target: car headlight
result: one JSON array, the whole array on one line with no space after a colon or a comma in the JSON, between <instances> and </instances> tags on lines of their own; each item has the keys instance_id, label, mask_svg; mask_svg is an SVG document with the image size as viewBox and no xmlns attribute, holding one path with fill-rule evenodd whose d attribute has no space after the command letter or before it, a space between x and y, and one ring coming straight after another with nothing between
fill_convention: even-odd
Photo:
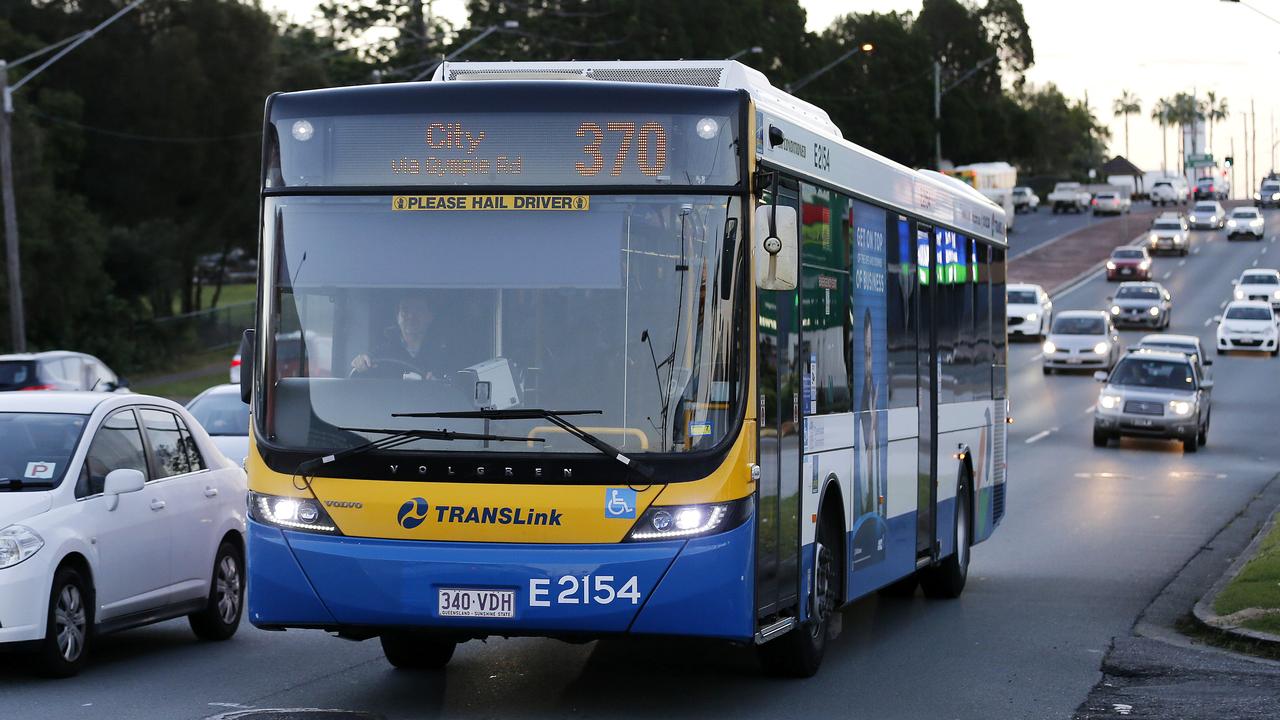
<instances>
[{"instance_id":1,"label":"car headlight","mask_svg":"<svg viewBox=\"0 0 1280 720\"><path fill-rule=\"evenodd\" d=\"M1279 289L1275 291L1273 293L1273 299L1280 299L1280 289Z\"/></svg>"},{"instance_id":2,"label":"car headlight","mask_svg":"<svg viewBox=\"0 0 1280 720\"><path fill-rule=\"evenodd\" d=\"M1149 242L1153 244L1157 243L1158 239L1158 234L1152 231L1149 235Z\"/></svg>"},{"instance_id":3,"label":"car headlight","mask_svg":"<svg viewBox=\"0 0 1280 720\"><path fill-rule=\"evenodd\" d=\"M1030 313L1025 316L1025 320L1028 322L1033 322L1037 321L1038 317L1037 313Z\"/></svg>"},{"instance_id":4,"label":"car headlight","mask_svg":"<svg viewBox=\"0 0 1280 720\"><path fill-rule=\"evenodd\" d=\"M320 503L316 499L278 496L254 492L249 492L249 513L251 518L264 524L287 529L337 535L341 534L336 525Z\"/></svg>"},{"instance_id":5,"label":"car headlight","mask_svg":"<svg viewBox=\"0 0 1280 720\"><path fill-rule=\"evenodd\" d=\"M1245 295L1243 290L1237 288L1234 292L1234 296L1236 300L1240 300L1244 299Z\"/></svg>"},{"instance_id":6,"label":"car headlight","mask_svg":"<svg viewBox=\"0 0 1280 720\"><path fill-rule=\"evenodd\" d=\"M1170 401L1169 406L1171 413L1176 416L1185 416L1190 415L1193 409L1193 403L1186 401L1177 400L1173 401Z\"/></svg>"},{"instance_id":7,"label":"car headlight","mask_svg":"<svg viewBox=\"0 0 1280 720\"><path fill-rule=\"evenodd\" d=\"M1122 309L1118 307L1113 305L1110 309L1111 314L1115 315L1119 315Z\"/></svg>"},{"instance_id":8,"label":"car headlight","mask_svg":"<svg viewBox=\"0 0 1280 720\"><path fill-rule=\"evenodd\" d=\"M1211 215L1209 219L1209 222L1215 222L1218 220L1217 219L1216 215Z\"/></svg>"},{"instance_id":9,"label":"car headlight","mask_svg":"<svg viewBox=\"0 0 1280 720\"><path fill-rule=\"evenodd\" d=\"M1154 306L1149 309L1149 313L1153 316L1157 316L1160 314L1160 310L1158 306Z\"/></svg>"},{"instance_id":10,"label":"car headlight","mask_svg":"<svg viewBox=\"0 0 1280 720\"><path fill-rule=\"evenodd\" d=\"M740 525L750 517L753 506L753 498L749 496L734 502L680 506L650 506L636 522L627 536L628 541L644 541L682 539L727 531Z\"/></svg>"},{"instance_id":11,"label":"car headlight","mask_svg":"<svg viewBox=\"0 0 1280 720\"><path fill-rule=\"evenodd\" d=\"M1120 406L1121 400L1121 395L1105 391L1104 391L1099 396L1098 404L1102 409L1111 410Z\"/></svg>"},{"instance_id":12,"label":"car headlight","mask_svg":"<svg viewBox=\"0 0 1280 720\"><path fill-rule=\"evenodd\" d=\"M1227 221L1227 225L1229 228L1233 228L1237 226L1237 223L1235 219Z\"/></svg>"},{"instance_id":13,"label":"car headlight","mask_svg":"<svg viewBox=\"0 0 1280 720\"><path fill-rule=\"evenodd\" d=\"M1261 199L1260 194L1255 192L1253 196L1255 200L1257 200Z\"/></svg>"},{"instance_id":14,"label":"car headlight","mask_svg":"<svg viewBox=\"0 0 1280 720\"><path fill-rule=\"evenodd\" d=\"M1055 353L1057 349L1055 344L1051 340L1046 340L1043 345L1042 349L1044 354L1051 354Z\"/></svg>"},{"instance_id":15,"label":"car headlight","mask_svg":"<svg viewBox=\"0 0 1280 720\"><path fill-rule=\"evenodd\" d=\"M1144 260L1139 263L1139 269L1145 270L1150 268L1151 264L1150 260Z\"/></svg>"},{"instance_id":16,"label":"car headlight","mask_svg":"<svg viewBox=\"0 0 1280 720\"><path fill-rule=\"evenodd\" d=\"M1197 222L1197 216L1193 214L1188 216L1189 221L1193 223Z\"/></svg>"},{"instance_id":17,"label":"car headlight","mask_svg":"<svg viewBox=\"0 0 1280 720\"><path fill-rule=\"evenodd\" d=\"M1117 266L1116 265L1113 261L1109 260L1106 263L1106 268L1109 270L1115 270Z\"/></svg>"},{"instance_id":18,"label":"car headlight","mask_svg":"<svg viewBox=\"0 0 1280 720\"><path fill-rule=\"evenodd\" d=\"M1272 193L1271 198L1272 201L1280 200L1280 193Z\"/></svg>"},{"instance_id":19,"label":"car headlight","mask_svg":"<svg viewBox=\"0 0 1280 720\"><path fill-rule=\"evenodd\" d=\"M16 565L31 557L44 545L43 540L35 531L25 526L16 524L0 529L0 569Z\"/></svg>"},{"instance_id":20,"label":"car headlight","mask_svg":"<svg viewBox=\"0 0 1280 720\"><path fill-rule=\"evenodd\" d=\"M1105 341L1096 344L1093 349L1093 353L1100 355L1107 354L1110 349L1110 344Z\"/></svg>"},{"instance_id":21,"label":"car headlight","mask_svg":"<svg viewBox=\"0 0 1280 720\"><path fill-rule=\"evenodd\" d=\"M1264 219L1260 218L1255 218L1250 221L1251 226L1260 227L1264 225Z\"/></svg>"}]
</instances>

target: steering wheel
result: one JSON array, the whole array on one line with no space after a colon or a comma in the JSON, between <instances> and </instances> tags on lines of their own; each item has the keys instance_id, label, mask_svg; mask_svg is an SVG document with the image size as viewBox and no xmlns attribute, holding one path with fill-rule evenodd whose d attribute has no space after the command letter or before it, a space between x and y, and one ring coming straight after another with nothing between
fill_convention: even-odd
<instances>
[{"instance_id":1,"label":"steering wheel","mask_svg":"<svg viewBox=\"0 0 1280 720\"><path fill-rule=\"evenodd\" d=\"M407 372L411 372L422 376L426 379L426 374L423 370L408 363L394 358L370 358L370 367L364 370L360 370L353 367L347 377L352 378L359 374L363 374L380 366L387 364L400 367Z\"/></svg>"}]
</instances>

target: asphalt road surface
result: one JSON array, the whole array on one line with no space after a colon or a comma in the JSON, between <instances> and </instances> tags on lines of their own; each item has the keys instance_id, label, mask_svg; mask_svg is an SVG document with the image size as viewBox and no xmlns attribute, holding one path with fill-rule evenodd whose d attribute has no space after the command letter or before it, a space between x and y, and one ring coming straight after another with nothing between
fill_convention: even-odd
<instances>
[{"instance_id":1,"label":"asphalt road surface","mask_svg":"<svg viewBox=\"0 0 1280 720\"><path fill-rule=\"evenodd\" d=\"M1274 431L1280 412L1280 360L1265 355L1216 358L1212 423L1206 448L1186 456L1178 443L1128 440L1104 450L1090 446L1091 412L1099 387L1089 374L1043 376L1037 343L1017 343L1011 349L1009 378L1014 418L1010 436L1008 514L993 539L974 549L968 589L957 601L868 597L845 610L844 633L830 648L821 673L807 682L763 678L749 651L716 643L661 640L613 640L577 645L542 639L493 640L462 645L444 674L397 672L384 662L377 642L349 643L315 631L265 633L245 624L232 642L197 643L181 620L102 639L86 672L68 681L46 681L26 675L17 661L0 663L0 718L67 720L73 718L202 718L243 708L331 708L374 713L387 718L466 717L692 717L1069 718L1101 676L1099 665L1114 636L1127 636L1135 618L1186 561L1234 515L1280 466ZM1173 331L1198 334L1212 345L1212 321L1231 292L1230 280L1246 267L1280 266L1280 212L1270 212L1268 241L1227 243L1217 233L1196 233L1193 255L1156 259L1155 273L1174 297ZM1056 309L1101 308L1115 287L1097 276L1055 299ZM1127 343L1143 333L1125 331Z\"/></svg>"},{"instance_id":2,"label":"asphalt road surface","mask_svg":"<svg viewBox=\"0 0 1280 720\"><path fill-rule=\"evenodd\" d=\"M1018 214L1016 218L1013 232L1009 234L1010 257L1016 257L1043 244L1057 239L1071 232L1096 223L1118 220L1122 222L1129 218L1112 216L1094 217L1090 212L1053 214L1051 208L1042 205L1038 212ZM1134 211L1148 209L1150 205L1143 200L1134 205ZM1135 224L1134 234L1143 229Z\"/></svg>"}]
</instances>

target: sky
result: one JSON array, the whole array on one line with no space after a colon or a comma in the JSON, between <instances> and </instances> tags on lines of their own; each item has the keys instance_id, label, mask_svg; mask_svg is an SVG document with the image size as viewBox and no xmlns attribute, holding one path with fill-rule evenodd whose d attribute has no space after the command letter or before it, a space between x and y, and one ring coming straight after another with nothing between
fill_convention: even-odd
<instances>
[{"instance_id":1,"label":"sky","mask_svg":"<svg viewBox=\"0 0 1280 720\"><path fill-rule=\"evenodd\" d=\"M1054 82L1069 98L1086 99L1096 117L1111 128L1110 154L1124 154L1124 121L1113 116L1112 103L1127 88L1139 97L1144 111L1129 118L1129 158L1145 170L1159 170L1163 161L1160 126L1148 119L1153 102L1178 92L1214 92L1226 98L1231 116L1213 128L1214 157L1235 156L1237 165L1236 186L1246 185L1242 165L1246 152L1243 118L1254 101L1258 176L1280 161L1280 137L1273 130L1280 107L1280 94L1275 89L1275 79L1280 73L1280 0L1245 0L1239 3L1216 0L1022 0L1037 60L1026 76L1036 86ZM808 15L808 29L819 32L840 15L851 12L920 11L920 0L800 0ZM266 8L283 10L300 22L310 18L317 0L260 0ZM465 0L434 0L434 11L459 26L466 24ZM1168 131L1169 163L1176 164L1176 131Z\"/></svg>"}]
</instances>

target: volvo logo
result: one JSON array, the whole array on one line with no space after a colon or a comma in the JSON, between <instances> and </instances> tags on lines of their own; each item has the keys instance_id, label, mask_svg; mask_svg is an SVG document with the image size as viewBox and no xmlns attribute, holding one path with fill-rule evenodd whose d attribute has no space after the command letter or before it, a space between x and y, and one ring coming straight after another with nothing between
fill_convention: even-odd
<instances>
[{"instance_id":1,"label":"volvo logo","mask_svg":"<svg viewBox=\"0 0 1280 720\"><path fill-rule=\"evenodd\" d=\"M405 529L413 529L422 524L426 518L429 507L428 502L423 498L417 497L405 502L400 508L397 514L397 522Z\"/></svg>"},{"instance_id":2,"label":"volvo logo","mask_svg":"<svg viewBox=\"0 0 1280 720\"><path fill-rule=\"evenodd\" d=\"M337 508L362 509L364 505L360 502L354 501L328 500L324 500L324 505L330 507Z\"/></svg>"}]
</instances>

